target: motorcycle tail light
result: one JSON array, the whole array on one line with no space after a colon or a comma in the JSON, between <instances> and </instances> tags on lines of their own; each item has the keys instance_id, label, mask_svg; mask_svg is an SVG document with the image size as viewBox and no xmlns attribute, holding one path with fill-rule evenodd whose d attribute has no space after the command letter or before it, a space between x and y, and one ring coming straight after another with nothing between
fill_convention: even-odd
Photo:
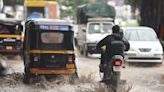
<instances>
[{"instance_id":1,"label":"motorcycle tail light","mask_svg":"<svg viewBox=\"0 0 164 92\"><path fill-rule=\"evenodd\" d=\"M121 66L121 64L122 64L120 60L116 60L115 63L116 66Z\"/></svg>"},{"instance_id":2,"label":"motorcycle tail light","mask_svg":"<svg viewBox=\"0 0 164 92\"><path fill-rule=\"evenodd\" d=\"M72 56L68 56L68 61L69 63L73 63L73 57Z\"/></svg>"}]
</instances>

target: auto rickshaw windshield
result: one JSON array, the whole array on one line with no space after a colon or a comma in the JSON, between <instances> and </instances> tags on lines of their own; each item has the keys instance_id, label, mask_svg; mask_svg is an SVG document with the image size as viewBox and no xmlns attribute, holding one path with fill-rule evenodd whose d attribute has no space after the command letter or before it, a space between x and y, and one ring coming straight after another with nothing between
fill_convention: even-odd
<instances>
[{"instance_id":1,"label":"auto rickshaw windshield","mask_svg":"<svg viewBox=\"0 0 164 92\"><path fill-rule=\"evenodd\" d=\"M41 33L41 39L42 43L51 44L59 44L63 42L64 34L60 33L50 32L45 32Z\"/></svg>"},{"instance_id":2,"label":"auto rickshaw windshield","mask_svg":"<svg viewBox=\"0 0 164 92\"><path fill-rule=\"evenodd\" d=\"M41 44L41 49L50 49L65 50L73 50L74 47L73 46L74 42L73 44L73 31L69 30L69 26L47 26L47 27L45 26L44 28L40 28L41 32L40 36Z\"/></svg>"}]
</instances>

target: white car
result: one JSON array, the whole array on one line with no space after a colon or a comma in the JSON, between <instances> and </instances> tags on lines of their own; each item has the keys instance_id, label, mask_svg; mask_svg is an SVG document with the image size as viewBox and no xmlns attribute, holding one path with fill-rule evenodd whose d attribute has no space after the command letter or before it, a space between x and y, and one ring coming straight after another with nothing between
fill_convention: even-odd
<instances>
[{"instance_id":1,"label":"white car","mask_svg":"<svg viewBox=\"0 0 164 92\"><path fill-rule=\"evenodd\" d=\"M128 27L123 29L124 37L129 41L130 45L130 50L126 52L125 53L125 58L126 62L149 62L162 63L163 57L163 49L161 44L155 32L152 28L148 27L145 27L142 26L138 27Z\"/></svg>"}]
</instances>

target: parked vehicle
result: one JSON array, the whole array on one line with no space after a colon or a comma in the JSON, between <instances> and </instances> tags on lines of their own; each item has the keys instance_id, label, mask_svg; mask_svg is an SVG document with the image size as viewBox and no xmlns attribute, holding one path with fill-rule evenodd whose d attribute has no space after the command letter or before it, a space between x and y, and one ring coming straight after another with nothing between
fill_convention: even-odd
<instances>
[{"instance_id":1,"label":"parked vehicle","mask_svg":"<svg viewBox=\"0 0 164 92\"><path fill-rule=\"evenodd\" d=\"M22 49L23 45L22 42L22 38L21 34L23 30L23 28L21 24L21 20L11 19L7 19L7 18L5 19L0 19L0 54L3 55L21 55L22 53Z\"/></svg>"},{"instance_id":2,"label":"parked vehicle","mask_svg":"<svg viewBox=\"0 0 164 92\"><path fill-rule=\"evenodd\" d=\"M30 80L32 78L37 75L37 76L42 75L70 75L76 77L77 77L77 71L75 61L75 56L76 50L75 52L74 46L73 33L71 24L63 21L57 20L43 19L39 19L34 21L27 21L25 26L26 28L24 42L24 50L23 54L24 58L24 67L25 65L24 74L24 83L28 83Z\"/></svg>"},{"instance_id":3,"label":"parked vehicle","mask_svg":"<svg viewBox=\"0 0 164 92\"><path fill-rule=\"evenodd\" d=\"M163 49L161 44L155 32L152 28L148 27L126 27L128 28L124 28L123 33L124 31L124 35L129 41L130 45L130 49L129 51L125 53L126 57L127 58L125 58L127 62L145 62L149 63L151 62L162 63L163 57Z\"/></svg>"}]
</instances>

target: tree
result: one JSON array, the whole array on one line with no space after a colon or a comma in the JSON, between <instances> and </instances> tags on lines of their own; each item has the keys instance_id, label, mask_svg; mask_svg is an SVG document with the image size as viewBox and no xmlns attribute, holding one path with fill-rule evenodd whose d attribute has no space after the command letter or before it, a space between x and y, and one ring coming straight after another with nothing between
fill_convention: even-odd
<instances>
[{"instance_id":1,"label":"tree","mask_svg":"<svg viewBox=\"0 0 164 92\"><path fill-rule=\"evenodd\" d=\"M133 7L137 8L140 7L141 1L143 0L125 0L125 2L124 0L125 4L129 4Z\"/></svg>"},{"instance_id":2,"label":"tree","mask_svg":"<svg viewBox=\"0 0 164 92\"><path fill-rule=\"evenodd\" d=\"M19 4L23 5L25 0L3 0L5 5L9 5L14 6L17 4Z\"/></svg>"},{"instance_id":3,"label":"tree","mask_svg":"<svg viewBox=\"0 0 164 92\"><path fill-rule=\"evenodd\" d=\"M16 4L20 4L23 5L25 0L15 0Z\"/></svg>"},{"instance_id":4,"label":"tree","mask_svg":"<svg viewBox=\"0 0 164 92\"><path fill-rule=\"evenodd\" d=\"M92 2L96 1L94 0L46 0L49 1L56 1L63 5L68 6L76 7L80 5Z\"/></svg>"},{"instance_id":5,"label":"tree","mask_svg":"<svg viewBox=\"0 0 164 92\"><path fill-rule=\"evenodd\" d=\"M136 17L135 14L136 9L140 9L141 4L140 6L142 0L124 0L125 4L130 4L132 8L131 13L132 11L132 17L135 18ZM139 20L138 19L138 21L139 21Z\"/></svg>"},{"instance_id":6,"label":"tree","mask_svg":"<svg viewBox=\"0 0 164 92\"><path fill-rule=\"evenodd\" d=\"M96 1L94 0L47 0L50 1L57 1L61 6L72 7L72 9L64 10L61 9L61 16L62 18L68 16L76 16L77 7L80 5L90 3Z\"/></svg>"},{"instance_id":7,"label":"tree","mask_svg":"<svg viewBox=\"0 0 164 92\"><path fill-rule=\"evenodd\" d=\"M146 0L125 0L125 2L129 4L133 7L135 7L135 10L137 7L140 11L140 16L141 20L140 25L148 26L154 28L155 30L158 35L159 38L160 35L160 26L162 23L162 22L164 19L162 13L163 15L162 11L164 7L164 1L162 0L148 0L150 1Z\"/></svg>"}]
</instances>

